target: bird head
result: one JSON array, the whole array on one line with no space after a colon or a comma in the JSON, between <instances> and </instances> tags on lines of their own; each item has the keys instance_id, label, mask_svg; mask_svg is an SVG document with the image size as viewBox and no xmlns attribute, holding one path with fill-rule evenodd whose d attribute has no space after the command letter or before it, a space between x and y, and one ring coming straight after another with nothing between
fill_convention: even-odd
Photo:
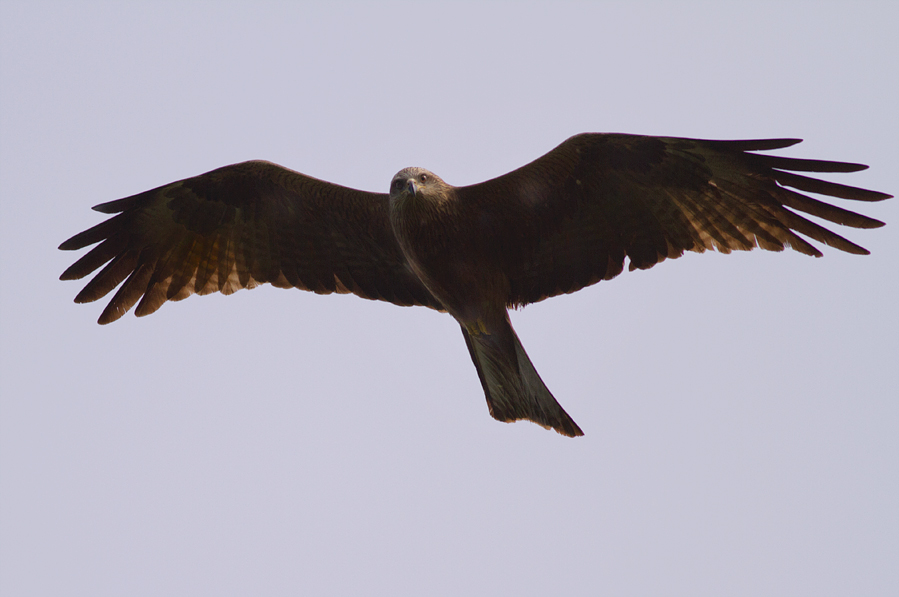
<instances>
[{"instance_id":1,"label":"bird head","mask_svg":"<svg viewBox=\"0 0 899 597\"><path fill-rule=\"evenodd\" d=\"M450 188L445 182L436 175L426 169L415 167L410 167L402 170L394 176L390 188L390 198L393 203L399 200L419 199L430 200L440 204L442 198L446 195L445 191Z\"/></svg>"}]
</instances>

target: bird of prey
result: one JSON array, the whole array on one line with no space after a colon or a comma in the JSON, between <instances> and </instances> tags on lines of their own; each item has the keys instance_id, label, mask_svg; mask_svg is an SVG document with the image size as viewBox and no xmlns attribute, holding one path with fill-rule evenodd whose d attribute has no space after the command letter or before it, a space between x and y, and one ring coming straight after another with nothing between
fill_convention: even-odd
<instances>
[{"instance_id":1,"label":"bird of prey","mask_svg":"<svg viewBox=\"0 0 899 597\"><path fill-rule=\"evenodd\" d=\"M807 255L823 255L805 237L849 253L868 254L863 248L797 213L802 212L837 224L858 228L880 228L880 221L810 197L798 191L857 201L880 201L891 195L816 179L795 172L853 172L867 168L860 164L782 157L756 152L786 148L801 141L797 139L719 141L617 134L577 134L534 162L501 176L472 186L453 187L425 168L405 168L393 177L388 194L360 191L322 181L262 160L235 164L94 207L99 212L116 215L60 244L60 250L75 250L99 243L63 273L60 280L80 279L105 265L74 298L77 303L96 301L122 284L98 319L102 325L117 320L137 303L136 316L153 314L164 302L217 291L226 294L265 283L322 293L347 293L404 306L419 305L446 312L458 321L483 388L491 416L501 421L529 420L570 437L584 434L541 380L510 323L508 310L614 278L624 269L646 269L688 251L781 250L788 247Z\"/></svg>"}]
</instances>

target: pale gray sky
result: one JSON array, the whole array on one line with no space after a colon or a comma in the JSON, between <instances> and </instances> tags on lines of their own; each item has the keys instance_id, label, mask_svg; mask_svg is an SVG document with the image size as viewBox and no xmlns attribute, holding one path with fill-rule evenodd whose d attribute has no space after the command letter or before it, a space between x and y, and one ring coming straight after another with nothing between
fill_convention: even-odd
<instances>
[{"instance_id":1,"label":"pale gray sky","mask_svg":"<svg viewBox=\"0 0 899 597\"><path fill-rule=\"evenodd\" d=\"M493 422L457 324L444 314L357 299L266 288L169 304L150 317L96 326L103 303L74 305L80 285L56 280L77 255L56 250L59 242L103 219L89 207L241 160L260 157L345 186L384 191L402 166L427 166L453 185L474 183L523 165L579 131L611 131L713 138L802 137L788 155L863 162L872 170L831 179L896 194L898 189L899 6L894 2L513 4L333 4L302 8L291 3L53 3L3 1L0 5L0 587L1 595L804 595L894 595L899 581L899 200L855 206L889 226L846 234L873 253L861 258L826 249L824 259L767 253L693 255L514 312L512 321L543 379L588 435L575 441L526 423Z\"/></svg>"}]
</instances>

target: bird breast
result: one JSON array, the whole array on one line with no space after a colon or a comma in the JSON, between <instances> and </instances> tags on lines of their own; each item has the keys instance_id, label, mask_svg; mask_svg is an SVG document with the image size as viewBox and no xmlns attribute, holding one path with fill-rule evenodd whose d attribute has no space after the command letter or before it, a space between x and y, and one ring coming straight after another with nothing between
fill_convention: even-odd
<instances>
[{"instance_id":1,"label":"bird breast","mask_svg":"<svg viewBox=\"0 0 899 597\"><path fill-rule=\"evenodd\" d=\"M391 220L398 242L412 269L430 291L452 315L461 321L472 321L481 317L486 310L494 310L497 305L504 308L509 290L506 278L494 264L495 260L485 253L483 239L479 239L476 216L468 216L451 207L452 203L445 202L439 205L410 205L414 200L406 202L396 202L391 212Z\"/></svg>"}]
</instances>

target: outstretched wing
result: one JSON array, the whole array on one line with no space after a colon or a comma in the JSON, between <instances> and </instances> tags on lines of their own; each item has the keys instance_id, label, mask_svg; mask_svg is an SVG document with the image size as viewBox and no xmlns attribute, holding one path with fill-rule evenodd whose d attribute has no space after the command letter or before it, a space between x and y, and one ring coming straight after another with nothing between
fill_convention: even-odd
<instances>
[{"instance_id":1,"label":"outstretched wing","mask_svg":"<svg viewBox=\"0 0 899 597\"><path fill-rule=\"evenodd\" d=\"M78 303L99 300L124 281L99 318L101 325L117 320L137 302L136 316L154 313L166 300L180 300L194 293L205 294L218 291L227 294L264 283L325 293L348 293L401 305L441 306L408 268L390 227L387 195L363 192L320 181L268 162L252 161L226 167L119 200L98 205L94 209L115 216L65 241L59 249L72 250L100 243L60 275L62 280L79 279L106 265L75 298Z\"/></svg>"},{"instance_id":2,"label":"outstretched wing","mask_svg":"<svg viewBox=\"0 0 899 597\"><path fill-rule=\"evenodd\" d=\"M788 246L807 255L821 256L821 252L798 234L851 253L866 254L867 250L792 211L797 210L839 224L859 228L882 227L882 222L823 202L786 188L860 201L879 201L891 195L814 179L791 172L852 172L867 168L858 164L788 158L747 152L785 148L801 141L794 139L713 141L614 134L582 134L571 138L541 158L504 176L457 190L461 203L476 206L511 288L510 305L522 305L579 289L621 273L627 256L630 269L646 269L666 259L679 257L686 251L717 250L724 253L757 247L778 252Z\"/></svg>"}]
</instances>

